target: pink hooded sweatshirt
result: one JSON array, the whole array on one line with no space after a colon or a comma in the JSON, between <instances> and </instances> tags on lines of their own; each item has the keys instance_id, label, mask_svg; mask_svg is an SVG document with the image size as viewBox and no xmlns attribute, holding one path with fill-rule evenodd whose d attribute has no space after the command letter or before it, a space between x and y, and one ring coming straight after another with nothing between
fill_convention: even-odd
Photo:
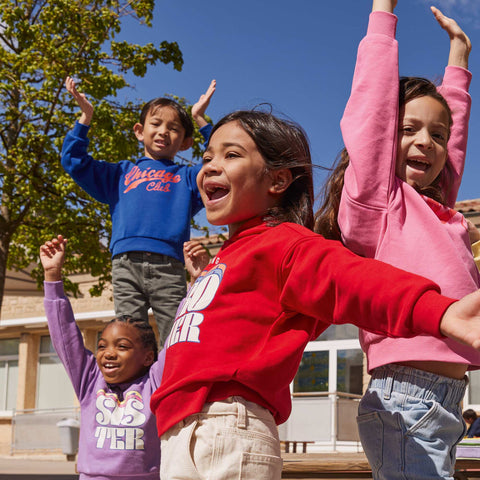
<instances>
[{"instance_id":1,"label":"pink hooded sweatshirt","mask_svg":"<svg viewBox=\"0 0 480 480\"><path fill-rule=\"evenodd\" d=\"M460 298L480 287L480 277L472 256L466 222L461 214L453 210L464 169L471 101L468 90L471 79L470 72L460 67L447 66L440 90L452 110L453 123L448 146L448 159L454 171L454 179L446 207L422 195L395 175L397 145L399 80L398 65L398 46L395 36L397 16L386 12L371 12L366 38L360 42L351 94L341 122L343 138L351 161L346 171L338 219L345 245L359 255L380 260L410 272L424 276L439 284L442 294L454 298ZM410 361L437 361L467 364L472 368L480 368L480 352L449 340L423 335L412 338L390 338L380 335L361 331L360 340L367 357L369 370L386 364Z\"/></svg>"}]
</instances>

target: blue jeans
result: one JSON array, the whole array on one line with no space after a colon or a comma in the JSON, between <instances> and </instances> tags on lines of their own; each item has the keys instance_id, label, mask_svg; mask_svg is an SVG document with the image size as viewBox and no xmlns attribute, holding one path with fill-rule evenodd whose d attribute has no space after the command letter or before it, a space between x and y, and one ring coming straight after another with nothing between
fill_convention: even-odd
<instances>
[{"instance_id":1,"label":"blue jeans","mask_svg":"<svg viewBox=\"0 0 480 480\"><path fill-rule=\"evenodd\" d=\"M400 365L387 365L374 369L368 389L360 403L357 421L361 441L375 480L414 480L451 479L454 472L456 445L465 435L466 427L462 417L461 402L464 397L467 379L458 380Z\"/></svg>"},{"instance_id":2,"label":"blue jeans","mask_svg":"<svg viewBox=\"0 0 480 480\"><path fill-rule=\"evenodd\" d=\"M114 304L116 315L128 315L148 321L148 308L151 307L157 325L159 338L159 345L162 346L171 329L179 303L186 296L186 279L184 266L180 261L165 255L147 252L139 252L135 251L117 255L112 259L112 277Z\"/></svg>"}]
</instances>

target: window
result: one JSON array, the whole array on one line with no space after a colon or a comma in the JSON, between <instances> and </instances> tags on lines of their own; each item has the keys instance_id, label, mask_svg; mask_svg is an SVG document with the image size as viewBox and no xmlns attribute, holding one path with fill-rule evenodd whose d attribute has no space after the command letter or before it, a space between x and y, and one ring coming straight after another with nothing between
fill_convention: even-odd
<instances>
[{"instance_id":1,"label":"window","mask_svg":"<svg viewBox=\"0 0 480 480\"><path fill-rule=\"evenodd\" d=\"M359 349L352 349L348 350L337 350L337 391L341 392L362 395L363 375L363 352Z\"/></svg>"},{"instance_id":2,"label":"window","mask_svg":"<svg viewBox=\"0 0 480 480\"><path fill-rule=\"evenodd\" d=\"M64 367L54 349L51 340L49 336L42 336L40 340L39 366L37 380L37 388L36 409L58 408L69 407L74 405L75 394L69 378Z\"/></svg>"},{"instance_id":3,"label":"window","mask_svg":"<svg viewBox=\"0 0 480 480\"><path fill-rule=\"evenodd\" d=\"M476 406L480 405L480 370L473 370L468 372L469 382L467 390L468 395L468 399L469 400L465 399L468 406ZM478 408L470 407L476 410Z\"/></svg>"},{"instance_id":4,"label":"window","mask_svg":"<svg viewBox=\"0 0 480 480\"><path fill-rule=\"evenodd\" d=\"M329 384L329 363L328 361L329 355L328 351L317 351L313 352L304 352L300 366L294 381L294 392L298 393L303 392L327 392Z\"/></svg>"},{"instance_id":5,"label":"window","mask_svg":"<svg viewBox=\"0 0 480 480\"><path fill-rule=\"evenodd\" d=\"M16 405L18 378L19 338L13 339L0 339L0 411L6 411L13 410Z\"/></svg>"},{"instance_id":6,"label":"window","mask_svg":"<svg viewBox=\"0 0 480 480\"><path fill-rule=\"evenodd\" d=\"M356 338L351 339L319 340L309 343L306 348L293 383L293 393L338 392L361 395L363 383L363 353ZM334 330L329 331L334 337L339 336L344 337L347 331L342 329Z\"/></svg>"}]
</instances>

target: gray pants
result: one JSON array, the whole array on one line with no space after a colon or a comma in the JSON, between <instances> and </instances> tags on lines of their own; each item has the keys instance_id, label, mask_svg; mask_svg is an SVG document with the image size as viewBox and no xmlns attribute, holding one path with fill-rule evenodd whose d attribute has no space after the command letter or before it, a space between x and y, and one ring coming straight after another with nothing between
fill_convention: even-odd
<instances>
[{"instance_id":1,"label":"gray pants","mask_svg":"<svg viewBox=\"0 0 480 480\"><path fill-rule=\"evenodd\" d=\"M148 321L148 308L151 307L156 321L159 336L158 341L161 347L169 333L179 304L186 294L186 282L184 265L180 261L165 255L147 252L139 252L135 251L117 255L112 260L112 276L114 303L116 315L127 315Z\"/></svg>"}]
</instances>

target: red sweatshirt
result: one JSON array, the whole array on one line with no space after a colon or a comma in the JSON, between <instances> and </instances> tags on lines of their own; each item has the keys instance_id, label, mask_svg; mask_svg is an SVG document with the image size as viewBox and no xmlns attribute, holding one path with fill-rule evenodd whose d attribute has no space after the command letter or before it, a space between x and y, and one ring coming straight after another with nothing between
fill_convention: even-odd
<instances>
[{"instance_id":1,"label":"red sweatshirt","mask_svg":"<svg viewBox=\"0 0 480 480\"><path fill-rule=\"evenodd\" d=\"M161 386L152 396L151 407L156 416L159 436L186 417L201 410L205 402L219 401L235 394L268 408L279 425L288 418L291 408L289 385L296 373L307 342L315 339L331 324L352 323L362 328L391 335L409 336L423 332L438 336L441 317L453 300L440 296L438 287L432 282L377 261L356 256L337 242L329 241L305 228L289 222L269 228L257 218L227 241L190 290L180 309L166 345L166 362Z\"/></svg>"}]
</instances>

